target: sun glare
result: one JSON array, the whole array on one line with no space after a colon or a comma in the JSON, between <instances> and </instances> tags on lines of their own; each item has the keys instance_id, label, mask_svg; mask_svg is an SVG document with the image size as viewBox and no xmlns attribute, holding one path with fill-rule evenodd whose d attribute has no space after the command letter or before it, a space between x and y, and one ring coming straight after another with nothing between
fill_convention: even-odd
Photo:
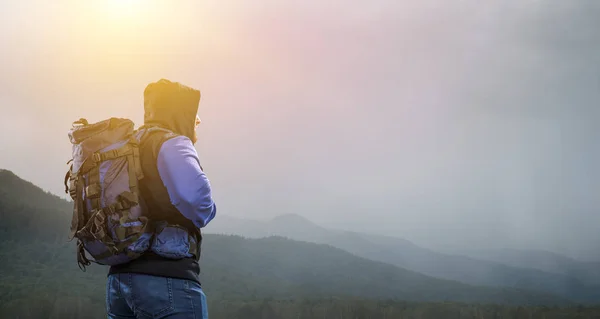
<instances>
[{"instance_id":1,"label":"sun glare","mask_svg":"<svg viewBox=\"0 0 600 319\"><path fill-rule=\"evenodd\" d=\"M108 11L115 18L123 17L130 18L143 9L143 0L107 0L106 3Z\"/></svg>"},{"instance_id":2,"label":"sun glare","mask_svg":"<svg viewBox=\"0 0 600 319\"><path fill-rule=\"evenodd\" d=\"M222 24L229 20L220 18L226 15L227 6L217 6L212 0L206 1L124 0L72 0L76 4L69 9L71 18L67 44L64 49L65 58L76 73L96 81L103 81L117 77L153 74L159 70L171 71L182 67L182 61L195 61L196 65L209 61L213 64L228 61L228 65L234 62L237 42Z\"/></svg>"}]
</instances>

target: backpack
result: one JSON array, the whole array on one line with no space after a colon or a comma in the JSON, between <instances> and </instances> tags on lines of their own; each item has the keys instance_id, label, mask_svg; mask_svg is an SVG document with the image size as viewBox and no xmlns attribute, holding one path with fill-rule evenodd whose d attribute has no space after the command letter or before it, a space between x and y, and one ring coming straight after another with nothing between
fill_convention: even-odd
<instances>
[{"instance_id":1,"label":"backpack","mask_svg":"<svg viewBox=\"0 0 600 319\"><path fill-rule=\"evenodd\" d=\"M65 191L73 200L73 213L70 230L69 240L77 238L77 262L82 272L92 262L103 265L116 265L126 263L139 257L149 248L153 234L148 217L145 214L144 204L140 191L140 181L143 177L139 153L139 141L136 137L133 122L128 119L110 117L112 118L91 124L83 118L74 123L68 134L72 147L72 158L67 164L72 163L64 179ZM86 256L86 252L91 255L92 261Z\"/></svg>"}]
</instances>

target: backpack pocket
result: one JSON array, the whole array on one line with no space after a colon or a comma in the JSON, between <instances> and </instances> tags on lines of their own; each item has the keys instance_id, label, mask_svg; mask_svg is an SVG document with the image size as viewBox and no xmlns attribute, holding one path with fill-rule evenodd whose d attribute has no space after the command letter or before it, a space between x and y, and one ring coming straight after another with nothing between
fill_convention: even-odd
<instances>
[{"instance_id":1,"label":"backpack pocket","mask_svg":"<svg viewBox=\"0 0 600 319\"><path fill-rule=\"evenodd\" d=\"M166 222L159 222L156 228L156 232L152 241L151 251L160 256L171 259L179 259L193 257L193 247L195 242L186 228L178 225L167 224Z\"/></svg>"}]
</instances>

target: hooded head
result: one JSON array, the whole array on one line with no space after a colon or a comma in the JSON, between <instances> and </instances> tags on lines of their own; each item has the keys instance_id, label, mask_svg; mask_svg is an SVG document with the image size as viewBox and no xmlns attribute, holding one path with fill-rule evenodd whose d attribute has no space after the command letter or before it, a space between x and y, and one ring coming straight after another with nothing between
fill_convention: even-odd
<instances>
[{"instance_id":1,"label":"hooded head","mask_svg":"<svg viewBox=\"0 0 600 319\"><path fill-rule=\"evenodd\" d=\"M166 79L162 79L156 82L151 83L144 89L144 126L159 126L170 130L177 134L183 135L195 142L196 139L195 134L196 120L201 96L200 91L176 82L172 82Z\"/></svg>"}]
</instances>

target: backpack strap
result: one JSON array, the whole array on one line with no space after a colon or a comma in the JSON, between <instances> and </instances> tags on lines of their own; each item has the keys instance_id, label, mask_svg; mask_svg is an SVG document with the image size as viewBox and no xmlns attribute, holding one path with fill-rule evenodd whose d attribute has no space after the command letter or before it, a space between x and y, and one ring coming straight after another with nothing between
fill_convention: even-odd
<instances>
[{"instance_id":1,"label":"backpack strap","mask_svg":"<svg viewBox=\"0 0 600 319\"><path fill-rule=\"evenodd\" d=\"M71 196L75 202L73 206L73 213L70 232L69 240L72 240L79 229L80 229L84 222L84 209L83 201L80 197L83 192L84 184L83 178L76 174L74 177L72 173L68 173L71 187L69 188L69 192Z\"/></svg>"},{"instance_id":2,"label":"backpack strap","mask_svg":"<svg viewBox=\"0 0 600 319\"><path fill-rule=\"evenodd\" d=\"M85 188L85 198L90 200L91 204L91 211L101 208L101 195L100 174L100 170L99 166L95 166L94 168L89 171L88 176L87 186Z\"/></svg>"},{"instance_id":3,"label":"backpack strap","mask_svg":"<svg viewBox=\"0 0 600 319\"><path fill-rule=\"evenodd\" d=\"M123 148L127 149L126 150L124 155L128 157L128 165L129 185L132 192L131 195L136 196L135 198L130 198L131 201L135 200L136 204L139 203L139 198L136 197L139 193L138 181L142 179L144 176L140 160L139 144L137 140L132 136L129 141Z\"/></svg>"},{"instance_id":4,"label":"backpack strap","mask_svg":"<svg viewBox=\"0 0 600 319\"><path fill-rule=\"evenodd\" d=\"M87 257L85 253L85 249L82 240L77 240L76 253L78 266L84 273L86 269L86 266L90 266L91 262Z\"/></svg>"},{"instance_id":5,"label":"backpack strap","mask_svg":"<svg viewBox=\"0 0 600 319\"><path fill-rule=\"evenodd\" d=\"M68 184L71 176L72 168L73 170L73 166L71 163L71 165L67 171L64 179L65 193L69 194L69 186ZM67 165L73 161L72 159L67 162Z\"/></svg>"},{"instance_id":6,"label":"backpack strap","mask_svg":"<svg viewBox=\"0 0 600 319\"><path fill-rule=\"evenodd\" d=\"M131 137L127 143L121 147L116 149L103 152L99 152L93 153L90 157L85 160L80 169L80 171L82 174L86 173L92 169L99 166L99 164L105 161L112 160L121 157L132 155L134 158L129 159L135 159L131 163L136 163L135 158L137 157L139 160L139 151L138 144L135 138ZM143 177L142 169L136 164L133 171L138 178Z\"/></svg>"}]
</instances>

